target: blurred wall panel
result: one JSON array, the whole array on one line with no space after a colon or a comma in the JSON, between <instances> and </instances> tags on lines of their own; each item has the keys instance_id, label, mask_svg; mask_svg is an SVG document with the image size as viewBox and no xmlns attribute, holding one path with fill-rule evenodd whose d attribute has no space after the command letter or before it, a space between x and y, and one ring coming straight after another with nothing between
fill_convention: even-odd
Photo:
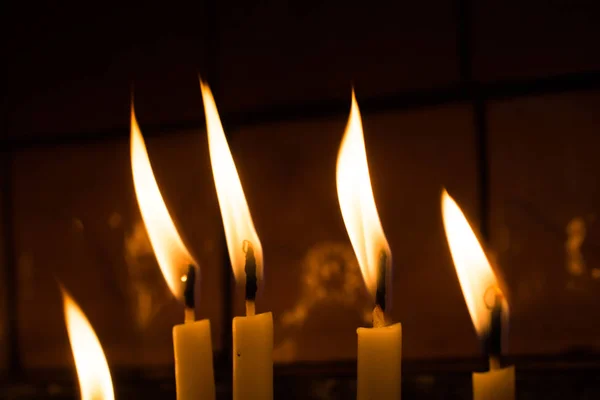
<instances>
[{"instance_id":1,"label":"blurred wall panel","mask_svg":"<svg viewBox=\"0 0 600 400\"><path fill-rule=\"evenodd\" d=\"M183 322L183 306L175 301L165 284L146 235L133 190L128 140L108 140L98 144L32 149L17 153L15 160L15 235L19 286L18 290L19 336L24 367L51 367L72 362L64 325L58 281L68 289L87 315L104 347L111 365L146 366L172 364L172 325ZM188 132L147 139L149 155L164 198L184 240L201 267L201 283L197 285L198 317L211 317L215 349L221 348L223 289L223 249L219 242L221 229L208 161L206 138L204 132ZM145 122L140 120L142 131Z\"/></svg>"},{"instance_id":2,"label":"blurred wall panel","mask_svg":"<svg viewBox=\"0 0 600 400\"><path fill-rule=\"evenodd\" d=\"M131 87L135 88L139 116L149 124L178 123L201 118L201 104L197 78L199 72L207 74L206 45L211 39L210 22L214 19L207 16L205 0L187 3L136 4L100 5L92 10L73 1L63 4L40 0L33 11L28 5L12 1L6 8L6 45L7 91L9 112L6 129L0 133L2 138L21 139L55 140L59 137L87 136L127 128Z\"/></svg>"},{"instance_id":3,"label":"blurred wall panel","mask_svg":"<svg viewBox=\"0 0 600 400\"><path fill-rule=\"evenodd\" d=\"M456 1L452 0L371 4L343 1L277 1L245 2L227 0L217 2L217 32L216 73L219 91L223 96L222 109L228 111L253 110L288 104L316 103L346 99L352 84L366 97L451 85L458 81Z\"/></svg>"},{"instance_id":4,"label":"blurred wall panel","mask_svg":"<svg viewBox=\"0 0 600 400\"><path fill-rule=\"evenodd\" d=\"M507 277L511 298L511 353L555 353L600 346L600 224L598 220L600 201L600 188L598 184L599 161L598 157L600 121L597 111L600 100L600 92L588 92L525 98L495 102L490 107L489 115L491 192L491 224L492 246L498 253L500 264Z\"/></svg>"},{"instance_id":5,"label":"blurred wall panel","mask_svg":"<svg viewBox=\"0 0 600 400\"><path fill-rule=\"evenodd\" d=\"M508 0L504 1L472 1L473 29L472 36L474 77L479 80L490 81L519 78L533 78L595 70L600 69L600 55L597 50L598 28L598 21L600 17L600 3L593 0Z\"/></svg>"},{"instance_id":6,"label":"blurred wall panel","mask_svg":"<svg viewBox=\"0 0 600 400\"><path fill-rule=\"evenodd\" d=\"M356 357L356 327L370 325L373 302L368 296L339 211L335 178L337 154L347 118L342 115L334 118L271 124L231 131L233 152L264 251L266 280L256 308L260 311L272 310L275 318L275 361L282 361L349 359ZM467 356L477 353L477 340L467 313L445 240L440 213L441 186L446 186L462 205L471 219L477 224L478 210L475 162L476 158L471 109L467 104L422 110L368 115L364 116L365 136L374 193L383 226L394 256L394 264L391 318L404 323L404 355L408 358ZM243 290L234 301L237 315L243 314Z\"/></svg>"},{"instance_id":7,"label":"blurred wall panel","mask_svg":"<svg viewBox=\"0 0 600 400\"><path fill-rule=\"evenodd\" d=\"M10 229L7 229L7 219L11 211L7 207L7 200L11 194L9 186L9 179L11 162L11 158L7 153L2 154L3 159L0 163L0 225L3 229L0 229L0 374L6 372L8 366L9 348L8 338L9 326L8 303L9 303L8 278L11 275L7 268L11 268L10 261L7 251L7 246L9 243L7 236L11 234Z\"/></svg>"}]
</instances>

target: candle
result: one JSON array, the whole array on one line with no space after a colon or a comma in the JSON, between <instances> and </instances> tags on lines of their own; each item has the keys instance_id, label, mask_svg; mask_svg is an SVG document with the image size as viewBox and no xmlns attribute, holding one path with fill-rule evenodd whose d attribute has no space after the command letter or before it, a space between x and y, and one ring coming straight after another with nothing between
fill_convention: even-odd
<instances>
[{"instance_id":1,"label":"candle","mask_svg":"<svg viewBox=\"0 0 600 400\"><path fill-rule=\"evenodd\" d=\"M261 244L257 235L238 174L232 157L211 91L207 84L200 82L204 106L211 164L226 238L229 255L236 282L245 284L245 296L246 316L233 318L233 396L234 400L255 399L273 399L273 321L271 312L255 315L255 302L258 285L262 277L263 256Z\"/></svg>"},{"instance_id":2,"label":"candle","mask_svg":"<svg viewBox=\"0 0 600 400\"><path fill-rule=\"evenodd\" d=\"M502 326L508 319L508 304L490 264L476 236L460 208L451 196L444 190L442 194L442 212L445 231L451 254L466 303L474 326L482 342L485 354L489 361L489 371L482 373L474 373L472 377L474 400L490 399L505 400L514 399L515 387L515 371L513 367L500 368L502 333Z\"/></svg>"},{"instance_id":3,"label":"candle","mask_svg":"<svg viewBox=\"0 0 600 400\"><path fill-rule=\"evenodd\" d=\"M375 301L373 316L373 328L360 328L356 331L358 335L357 374L357 396L359 400L374 399L401 399L401 354L402 332L400 323L387 325L385 317L387 286L391 270L391 252L380 222L371 186L360 112L353 92L351 110L345 133L340 148L337 163L337 192L343 219L365 282Z\"/></svg>"},{"instance_id":4,"label":"candle","mask_svg":"<svg viewBox=\"0 0 600 400\"><path fill-rule=\"evenodd\" d=\"M101 345L90 323L78 305L65 290L61 288L63 300L64 317L71 346L75 362L79 385L81 398L83 400L114 400L114 395L112 381L108 364Z\"/></svg>"},{"instance_id":5,"label":"candle","mask_svg":"<svg viewBox=\"0 0 600 400\"><path fill-rule=\"evenodd\" d=\"M153 174L143 137L139 128L132 106L131 121L131 157L134 185L140 211L155 255L166 282L174 296L184 303L184 323L173 327L173 336L177 400L215 399L215 393L210 320L195 321L195 286L198 267L183 243L175 227L164 202Z\"/></svg>"}]
</instances>

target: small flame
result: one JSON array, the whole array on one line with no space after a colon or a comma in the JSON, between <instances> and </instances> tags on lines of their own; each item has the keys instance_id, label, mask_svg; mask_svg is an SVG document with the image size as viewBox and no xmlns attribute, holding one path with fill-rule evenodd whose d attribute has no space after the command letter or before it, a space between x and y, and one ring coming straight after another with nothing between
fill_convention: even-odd
<instances>
[{"instance_id":1,"label":"small flame","mask_svg":"<svg viewBox=\"0 0 600 400\"><path fill-rule=\"evenodd\" d=\"M65 321L76 367L82 400L114 400L114 395L112 382L110 372L107 361L100 343L91 325L85 315L77 304L69 295L66 291L62 290Z\"/></svg>"},{"instance_id":2,"label":"small flame","mask_svg":"<svg viewBox=\"0 0 600 400\"><path fill-rule=\"evenodd\" d=\"M345 133L339 151L337 163L337 186L338 198L344 222L366 284L372 295L376 294L379 265L382 253L386 255L387 260L391 260L391 252L383 231L376 207L371 185L360 113L354 93L353 92L351 110Z\"/></svg>"},{"instance_id":3,"label":"small flame","mask_svg":"<svg viewBox=\"0 0 600 400\"><path fill-rule=\"evenodd\" d=\"M182 299L184 287L181 283L186 281L189 265L196 265L181 239L170 216L155 179L143 137L139 128L132 105L131 118L131 132L130 145L134 187L140 210L154 252L163 275L171 291L177 298Z\"/></svg>"},{"instance_id":4,"label":"small flame","mask_svg":"<svg viewBox=\"0 0 600 400\"><path fill-rule=\"evenodd\" d=\"M213 96L209 86L201 81L200 83L204 106L209 146L210 159L227 242L228 249L233 271L237 282L245 282L245 243L249 242L253 246L257 268L256 272L259 280L262 276L263 256L261 244L258 238L233 158L228 145Z\"/></svg>"},{"instance_id":5,"label":"small flame","mask_svg":"<svg viewBox=\"0 0 600 400\"><path fill-rule=\"evenodd\" d=\"M491 266L476 236L460 208L452 197L444 190L442 194L442 207L443 221L447 239L452 257L462 290L474 326L480 338L490 329L491 319L491 309L494 305L496 295L501 295L503 318L508 316L508 305L501 291Z\"/></svg>"}]
</instances>

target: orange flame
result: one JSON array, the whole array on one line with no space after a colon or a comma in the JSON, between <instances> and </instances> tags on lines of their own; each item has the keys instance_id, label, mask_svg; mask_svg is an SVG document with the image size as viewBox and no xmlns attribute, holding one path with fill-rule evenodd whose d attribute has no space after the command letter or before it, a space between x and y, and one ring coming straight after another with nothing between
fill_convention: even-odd
<instances>
[{"instance_id":1,"label":"orange flame","mask_svg":"<svg viewBox=\"0 0 600 400\"><path fill-rule=\"evenodd\" d=\"M491 314L490 310L494 305L496 294L502 294L498 282L490 264L476 236L460 208L452 197L444 189L441 204L445 231L454 264L465 300L474 326L477 332L481 336L490 328L491 320ZM503 294L502 297L502 309L504 319L508 314L508 305Z\"/></svg>"},{"instance_id":2,"label":"orange flame","mask_svg":"<svg viewBox=\"0 0 600 400\"><path fill-rule=\"evenodd\" d=\"M63 304L65 321L76 367L82 400L114 400L114 395L112 381L107 361L100 343L91 325L85 315L77 304L69 295L66 291L61 289L63 297Z\"/></svg>"},{"instance_id":3,"label":"orange flame","mask_svg":"<svg viewBox=\"0 0 600 400\"><path fill-rule=\"evenodd\" d=\"M337 186L338 198L344 222L366 284L372 295L376 294L378 273L378 267L382 251L391 261L391 252L383 231L376 207L371 185L360 113L354 93L352 93L352 104L349 118L344 136L339 151L337 163Z\"/></svg>"},{"instance_id":4,"label":"orange flame","mask_svg":"<svg viewBox=\"0 0 600 400\"><path fill-rule=\"evenodd\" d=\"M248 241L253 247L256 260L258 278L262 278L263 256L261 244L255 228L231 152L228 145L213 96L209 86L201 81L200 83L204 106L209 146L210 159L225 232L228 250L234 274L237 282L245 282L245 261L244 242Z\"/></svg>"},{"instance_id":5,"label":"orange flame","mask_svg":"<svg viewBox=\"0 0 600 400\"><path fill-rule=\"evenodd\" d=\"M131 135L130 139L131 161L135 191L143 221L146 227L151 244L163 275L171 291L177 298L182 299L184 287L181 282L186 280L189 266L196 264L183 243L170 216L155 179L143 137L139 128L132 105L131 120Z\"/></svg>"}]
</instances>

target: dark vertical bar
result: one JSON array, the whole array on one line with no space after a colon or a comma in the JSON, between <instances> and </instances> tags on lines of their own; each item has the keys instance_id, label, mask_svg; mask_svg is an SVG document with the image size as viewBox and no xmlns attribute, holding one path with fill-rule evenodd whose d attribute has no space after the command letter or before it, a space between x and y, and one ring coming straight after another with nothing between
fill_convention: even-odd
<instances>
[{"instance_id":1,"label":"dark vertical bar","mask_svg":"<svg viewBox=\"0 0 600 400\"><path fill-rule=\"evenodd\" d=\"M207 76L204 79L208 82L216 99L220 90L218 71L218 59L219 41L218 20L219 16L218 9L218 4L217 0L205 0L205 29L204 34L206 46L205 57L203 64L205 71L202 72Z\"/></svg>"},{"instance_id":2,"label":"dark vertical bar","mask_svg":"<svg viewBox=\"0 0 600 400\"><path fill-rule=\"evenodd\" d=\"M472 79L472 70L471 63L472 59L471 42L471 0L457 0L457 47L460 79L462 84L470 84Z\"/></svg>"},{"instance_id":3,"label":"dark vertical bar","mask_svg":"<svg viewBox=\"0 0 600 400\"><path fill-rule=\"evenodd\" d=\"M487 121L487 109L485 99L481 96L477 95L473 102L475 125L477 155L478 153L477 164L479 192L480 208L480 233L485 241L489 243L490 235L489 228L490 206L490 192L489 171L488 148Z\"/></svg>"},{"instance_id":4,"label":"dark vertical bar","mask_svg":"<svg viewBox=\"0 0 600 400\"><path fill-rule=\"evenodd\" d=\"M477 155L477 174L479 209L480 232L484 240L489 241L489 194L490 190L489 175L486 98L483 92L473 76L473 2L469 0L457 0L458 21L457 28L457 47L459 63L459 69L461 84L466 88L473 108L474 118L475 143Z\"/></svg>"},{"instance_id":5,"label":"dark vertical bar","mask_svg":"<svg viewBox=\"0 0 600 400\"><path fill-rule=\"evenodd\" d=\"M229 357L231 352L232 342L232 321L234 312L233 307L234 288L235 282L233 277L233 273L224 232L223 230L222 241L221 241L223 248L223 273L222 277L223 281L223 308L224 312L223 321L223 342L224 350L227 360Z\"/></svg>"},{"instance_id":6,"label":"dark vertical bar","mask_svg":"<svg viewBox=\"0 0 600 400\"><path fill-rule=\"evenodd\" d=\"M1 212L3 247L3 258L1 265L4 269L3 273L4 277L4 300L6 315L6 350L8 373L13 378L19 376L21 372L21 367L18 334L18 315L17 292L17 274L16 270L17 266L14 245L14 230L12 180L12 153L9 149L2 152L1 179Z\"/></svg>"}]
</instances>

